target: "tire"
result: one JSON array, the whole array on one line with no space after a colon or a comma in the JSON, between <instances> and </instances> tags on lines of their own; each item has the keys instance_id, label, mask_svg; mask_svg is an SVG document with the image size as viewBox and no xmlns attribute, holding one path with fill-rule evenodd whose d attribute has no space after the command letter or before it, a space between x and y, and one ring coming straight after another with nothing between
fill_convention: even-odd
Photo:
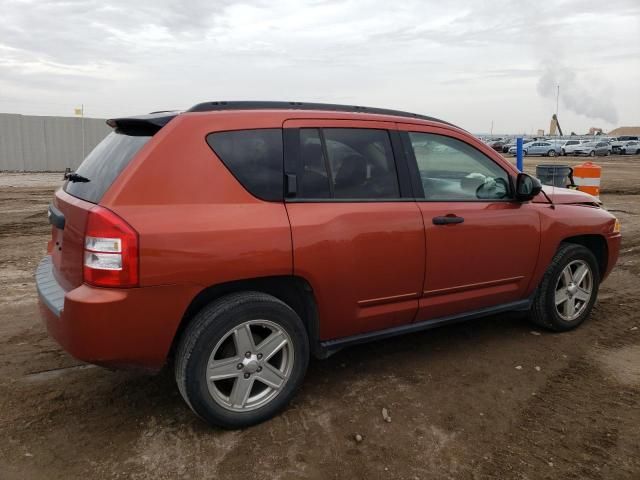
<instances>
[{"instance_id":1,"label":"tire","mask_svg":"<svg viewBox=\"0 0 640 480\"><path fill-rule=\"evenodd\" d=\"M594 157L595 155L595 150L593 150L588 154L590 157Z\"/></svg>"},{"instance_id":2,"label":"tire","mask_svg":"<svg viewBox=\"0 0 640 480\"><path fill-rule=\"evenodd\" d=\"M302 321L293 309L273 296L258 292L242 292L228 295L212 302L199 311L182 334L176 353L175 376L180 393L191 409L207 423L229 429L242 428L262 422L272 417L285 408L302 383L309 361L309 340ZM217 372L222 378L214 382L207 379L213 374L213 361L219 364ZM250 350L251 356L247 357L241 350ZM261 382L262 378L272 381L271 385Z\"/></svg>"},{"instance_id":3,"label":"tire","mask_svg":"<svg viewBox=\"0 0 640 480\"><path fill-rule=\"evenodd\" d=\"M559 248L546 271L534 297L530 312L530 319L534 324L552 331L559 332L571 330L583 323L589 316L597 297L600 280L600 274L597 261L592 252L584 246L564 242ZM570 271L575 268L573 275L581 276L581 272L578 268L586 267L588 271L578 285L580 289L571 287L573 294L569 295L570 288L565 288L567 278L564 273L568 266ZM556 301L564 296L567 300L557 305ZM587 285L589 289L589 295L587 299L585 292ZM576 277L571 277L572 281L576 281ZM573 312L567 315L571 310L573 304Z\"/></svg>"},{"instance_id":4,"label":"tire","mask_svg":"<svg viewBox=\"0 0 640 480\"><path fill-rule=\"evenodd\" d=\"M555 150L552 150L548 151L547 155L550 157L555 157L556 155L556 154Z\"/></svg>"},{"instance_id":5,"label":"tire","mask_svg":"<svg viewBox=\"0 0 640 480\"><path fill-rule=\"evenodd\" d=\"M637 149L635 153L636 155L640 154L640 149Z\"/></svg>"},{"instance_id":6,"label":"tire","mask_svg":"<svg viewBox=\"0 0 640 480\"><path fill-rule=\"evenodd\" d=\"M567 156L567 154L565 150L563 149L561 149L561 156Z\"/></svg>"}]
</instances>

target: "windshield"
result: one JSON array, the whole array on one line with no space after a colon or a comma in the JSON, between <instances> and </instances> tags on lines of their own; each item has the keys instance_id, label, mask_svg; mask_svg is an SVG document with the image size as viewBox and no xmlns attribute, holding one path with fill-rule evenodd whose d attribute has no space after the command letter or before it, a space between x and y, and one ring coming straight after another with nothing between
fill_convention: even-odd
<instances>
[{"instance_id":1,"label":"windshield","mask_svg":"<svg viewBox=\"0 0 640 480\"><path fill-rule=\"evenodd\" d=\"M79 177L83 177L89 181L72 181L73 177L65 183L64 189L67 193L92 203L98 203L104 194L113 182L140 149L151 137L147 136L135 136L112 132L91 151L75 172Z\"/></svg>"}]
</instances>

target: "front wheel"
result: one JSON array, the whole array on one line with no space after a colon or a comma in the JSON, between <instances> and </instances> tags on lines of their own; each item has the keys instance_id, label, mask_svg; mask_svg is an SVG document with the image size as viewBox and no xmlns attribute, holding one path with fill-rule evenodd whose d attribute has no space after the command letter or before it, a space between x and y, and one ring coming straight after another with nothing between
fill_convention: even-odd
<instances>
[{"instance_id":1,"label":"front wheel","mask_svg":"<svg viewBox=\"0 0 640 480\"><path fill-rule=\"evenodd\" d=\"M592 150L589 154L590 157L594 157L595 155L595 150Z\"/></svg>"},{"instance_id":2,"label":"front wheel","mask_svg":"<svg viewBox=\"0 0 640 480\"><path fill-rule=\"evenodd\" d=\"M289 306L272 296L258 292L242 292L223 297L209 304L198 313L182 335L176 355L175 376L180 393L193 411L208 423L226 428L240 428L256 424L271 418L288 404L302 382L309 360L309 344L306 331L299 316Z\"/></svg>"},{"instance_id":3,"label":"front wheel","mask_svg":"<svg viewBox=\"0 0 640 480\"><path fill-rule=\"evenodd\" d=\"M560 246L546 272L533 300L530 317L533 322L542 327L558 332L571 330L583 323L590 314L597 297L600 277L597 261L592 252L584 246L570 243L565 243Z\"/></svg>"}]
</instances>

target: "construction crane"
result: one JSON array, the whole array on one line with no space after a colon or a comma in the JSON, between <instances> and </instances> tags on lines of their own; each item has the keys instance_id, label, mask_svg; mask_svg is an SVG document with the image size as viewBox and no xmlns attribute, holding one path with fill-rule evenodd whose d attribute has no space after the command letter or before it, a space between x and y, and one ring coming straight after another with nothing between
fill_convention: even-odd
<instances>
[{"instance_id":1,"label":"construction crane","mask_svg":"<svg viewBox=\"0 0 640 480\"><path fill-rule=\"evenodd\" d=\"M556 128L557 130L559 135L562 136L563 135L562 130L558 121L557 115L553 114L551 120L549 134L552 136L556 135Z\"/></svg>"}]
</instances>

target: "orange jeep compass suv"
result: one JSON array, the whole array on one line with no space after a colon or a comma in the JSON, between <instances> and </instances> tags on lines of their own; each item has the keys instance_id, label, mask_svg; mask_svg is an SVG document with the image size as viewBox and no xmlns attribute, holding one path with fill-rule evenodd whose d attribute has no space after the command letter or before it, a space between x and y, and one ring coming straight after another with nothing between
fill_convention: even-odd
<instances>
[{"instance_id":1,"label":"orange jeep compass suv","mask_svg":"<svg viewBox=\"0 0 640 480\"><path fill-rule=\"evenodd\" d=\"M100 365L157 371L171 358L179 391L193 411L209 423L231 428L251 425L273 416L287 404L302 383L310 356L324 357L345 346L505 311L529 311L533 322L557 332L579 326L592 311L599 285L616 263L621 238L618 221L593 197L573 190L542 187L537 179L518 171L503 157L465 131L444 121L405 112L358 107L290 102L208 102L184 112L166 112L107 120L113 130L67 178L48 209L53 235L35 277L48 332L75 358Z\"/></svg>"}]
</instances>

